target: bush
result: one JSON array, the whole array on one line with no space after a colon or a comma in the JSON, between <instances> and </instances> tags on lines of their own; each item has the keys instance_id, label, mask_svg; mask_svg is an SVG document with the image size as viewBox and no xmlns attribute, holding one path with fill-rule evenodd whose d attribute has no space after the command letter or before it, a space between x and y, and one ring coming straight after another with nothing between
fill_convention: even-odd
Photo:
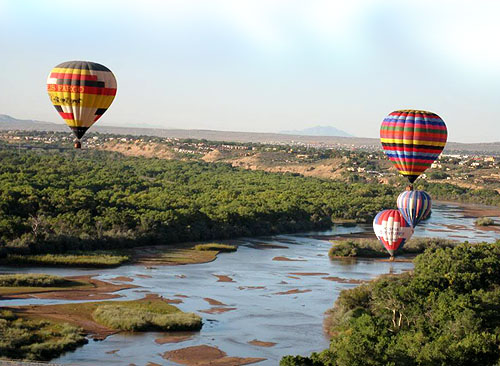
<instances>
[{"instance_id":1,"label":"bush","mask_svg":"<svg viewBox=\"0 0 500 366\"><path fill-rule=\"evenodd\" d=\"M33 360L48 360L57 357L67 351L72 350L88 342L83 334L81 329L67 324L54 323L47 321L36 321L19 318L12 312L4 310L0 312L0 358L22 359Z\"/></svg>"},{"instance_id":2,"label":"bush","mask_svg":"<svg viewBox=\"0 0 500 366\"><path fill-rule=\"evenodd\" d=\"M62 277L44 274L7 274L5 275L0 275L0 287L56 287L76 285L82 284L80 282L68 280Z\"/></svg>"},{"instance_id":3,"label":"bush","mask_svg":"<svg viewBox=\"0 0 500 366\"><path fill-rule=\"evenodd\" d=\"M229 252L233 252L237 250L237 247L233 245L214 243L210 243L206 244L199 244L194 247L195 250L204 251L210 251Z\"/></svg>"},{"instance_id":4,"label":"bush","mask_svg":"<svg viewBox=\"0 0 500 366\"><path fill-rule=\"evenodd\" d=\"M180 311L165 314L138 308L133 308L122 305L104 305L98 307L93 313L94 319L100 323L113 329L131 331L169 331L192 330L197 330L201 329L202 323L201 318L197 315L193 313L184 313Z\"/></svg>"},{"instance_id":5,"label":"bush","mask_svg":"<svg viewBox=\"0 0 500 366\"><path fill-rule=\"evenodd\" d=\"M486 217L480 217L475 221L475 225L480 226L490 226L495 224L494 220L492 218Z\"/></svg>"},{"instance_id":6,"label":"bush","mask_svg":"<svg viewBox=\"0 0 500 366\"><path fill-rule=\"evenodd\" d=\"M382 244L377 239L348 239L346 240L336 241L330 249L329 254L330 258L341 257L359 257L374 258L385 257L388 255L386 250ZM438 248L453 247L459 244L457 241L439 238L412 238L404 246L397 251L397 254L416 254L423 253L426 249L434 250Z\"/></svg>"},{"instance_id":7,"label":"bush","mask_svg":"<svg viewBox=\"0 0 500 366\"><path fill-rule=\"evenodd\" d=\"M51 254L29 255L9 254L4 258L0 260L1 263L11 265L31 265L54 266L68 266L91 267L115 267L128 262L130 258L128 256L109 254L96 251L98 252L86 253L64 254Z\"/></svg>"}]
</instances>

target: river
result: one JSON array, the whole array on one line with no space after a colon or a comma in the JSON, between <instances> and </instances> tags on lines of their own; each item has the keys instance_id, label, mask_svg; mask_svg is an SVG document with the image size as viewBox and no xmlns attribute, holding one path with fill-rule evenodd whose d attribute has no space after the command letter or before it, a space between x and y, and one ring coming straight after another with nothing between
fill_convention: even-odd
<instances>
[{"instance_id":1,"label":"river","mask_svg":"<svg viewBox=\"0 0 500 366\"><path fill-rule=\"evenodd\" d=\"M155 339L164 337L167 333L122 333L110 336L104 341L91 341L86 345L53 360L57 363L76 365L146 365L150 362L162 365L177 365L160 357L164 352L195 345L208 345L218 347L230 356L267 358L256 365L277 365L282 355L293 354L307 355L314 351L319 351L328 347L328 341L323 332L324 312L330 308L341 290L358 286L341 280L369 280L386 273L398 273L411 269L413 265L407 262L384 262L375 260L331 261L326 253L332 244L326 240L312 239L310 235L331 235L372 230L370 226L337 227L325 232L238 239L238 252L220 254L216 260L209 263L178 266L161 266L150 269L143 266L130 265L104 270L88 270L64 268L22 268L0 267L0 273L40 272L66 276L95 274L98 279L108 280L118 276L126 276L133 279L133 284L142 287L119 292L123 297L117 300L142 298L147 293L158 294L166 298L183 300L177 306L184 311L196 312L203 317L204 325L200 332L192 333L191 338L179 343L156 344ZM500 238L500 232L488 230L480 230L474 227L474 218L469 217L463 207L452 204L440 203L434 205L431 219L417 227L415 236L447 237L451 239L492 242ZM2 300L1 305L56 304L66 301L35 299ZM204 298L214 299L227 305L219 307L233 309L219 314L210 314L199 312L212 308ZM254 340L277 343L269 348L248 343ZM234 282L218 282L216 275L228 275ZM285 257L294 261L276 261L275 257Z\"/></svg>"}]
</instances>

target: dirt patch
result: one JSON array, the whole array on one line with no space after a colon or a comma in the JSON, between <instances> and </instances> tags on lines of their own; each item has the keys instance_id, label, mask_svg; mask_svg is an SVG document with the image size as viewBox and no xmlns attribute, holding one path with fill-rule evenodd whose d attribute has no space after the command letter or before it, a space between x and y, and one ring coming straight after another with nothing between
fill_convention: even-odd
<instances>
[{"instance_id":1,"label":"dirt patch","mask_svg":"<svg viewBox=\"0 0 500 366\"><path fill-rule=\"evenodd\" d=\"M204 300L208 302L211 306L227 306L227 305L217 300L209 298L204 298Z\"/></svg>"},{"instance_id":2,"label":"dirt patch","mask_svg":"<svg viewBox=\"0 0 500 366\"><path fill-rule=\"evenodd\" d=\"M248 342L250 344L255 346L264 347L272 347L276 345L278 343L272 342L270 342L260 341L256 339L253 340Z\"/></svg>"},{"instance_id":3,"label":"dirt patch","mask_svg":"<svg viewBox=\"0 0 500 366\"><path fill-rule=\"evenodd\" d=\"M322 279L340 283L355 284L361 284L369 281L353 279L349 279L338 277L333 276L329 276L327 277L322 277Z\"/></svg>"},{"instance_id":4,"label":"dirt patch","mask_svg":"<svg viewBox=\"0 0 500 366\"><path fill-rule=\"evenodd\" d=\"M147 362L149 363L145 366L162 366L162 365L152 362Z\"/></svg>"},{"instance_id":5,"label":"dirt patch","mask_svg":"<svg viewBox=\"0 0 500 366\"><path fill-rule=\"evenodd\" d=\"M151 268L158 265L177 265L192 264L205 263L213 261L219 253L219 251L200 251L193 248L196 243L190 242L185 243L178 243L175 247L162 245L136 248L130 249L130 254L134 259L134 264L144 265Z\"/></svg>"},{"instance_id":6,"label":"dirt patch","mask_svg":"<svg viewBox=\"0 0 500 366\"><path fill-rule=\"evenodd\" d=\"M191 339L195 336L194 335L193 333L185 333L181 334L175 334L167 335L163 337L155 339L155 343L159 344L178 343L186 341Z\"/></svg>"},{"instance_id":7,"label":"dirt patch","mask_svg":"<svg viewBox=\"0 0 500 366\"><path fill-rule=\"evenodd\" d=\"M293 289L291 290L282 292L278 292L274 294L277 295L283 295L296 294L309 292L313 291L311 289L307 289L301 290L297 289Z\"/></svg>"},{"instance_id":8,"label":"dirt patch","mask_svg":"<svg viewBox=\"0 0 500 366\"><path fill-rule=\"evenodd\" d=\"M152 278L152 276L150 275L138 274L134 275L139 278L146 278L144 279Z\"/></svg>"},{"instance_id":9,"label":"dirt patch","mask_svg":"<svg viewBox=\"0 0 500 366\"><path fill-rule=\"evenodd\" d=\"M118 333L118 331L96 323L89 314L76 310L72 312L68 312L66 307L63 307L59 305L43 305L41 306L29 306L12 308L15 312L24 317L31 318L38 320L52 320L52 321L68 323L81 327L85 333L92 334L91 338L98 340L103 340L110 335Z\"/></svg>"},{"instance_id":10,"label":"dirt patch","mask_svg":"<svg viewBox=\"0 0 500 366\"><path fill-rule=\"evenodd\" d=\"M264 286L239 286L238 289L241 290L245 290L250 289L248 290L261 289L266 289L266 287Z\"/></svg>"},{"instance_id":11,"label":"dirt patch","mask_svg":"<svg viewBox=\"0 0 500 366\"><path fill-rule=\"evenodd\" d=\"M122 297L120 295L112 293L119 291L139 287L131 284L114 284L92 278L92 276L70 276L66 279L89 284L90 286L74 289L70 287L66 288L62 288L55 290L51 290L44 292L43 289L36 288L36 292L14 293L10 294L6 293L1 294L3 298L32 298L51 299L74 300L102 300Z\"/></svg>"},{"instance_id":12,"label":"dirt patch","mask_svg":"<svg viewBox=\"0 0 500 366\"><path fill-rule=\"evenodd\" d=\"M169 304L178 304L183 303L183 300L179 299L172 299L164 298L164 301L168 303Z\"/></svg>"},{"instance_id":13,"label":"dirt patch","mask_svg":"<svg viewBox=\"0 0 500 366\"><path fill-rule=\"evenodd\" d=\"M286 276L289 278L296 279L300 279L300 277L292 276Z\"/></svg>"},{"instance_id":14,"label":"dirt patch","mask_svg":"<svg viewBox=\"0 0 500 366\"><path fill-rule=\"evenodd\" d=\"M218 348L206 345L200 345L198 346L193 346L176 350L165 352L162 357L170 361L184 365L191 366L236 366L252 364L266 360L265 358L250 358L228 357L227 354Z\"/></svg>"},{"instance_id":15,"label":"dirt patch","mask_svg":"<svg viewBox=\"0 0 500 366\"><path fill-rule=\"evenodd\" d=\"M113 350L105 352L107 354L114 354L119 351L121 350L117 349L115 350Z\"/></svg>"},{"instance_id":16,"label":"dirt patch","mask_svg":"<svg viewBox=\"0 0 500 366\"><path fill-rule=\"evenodd\" d=\"M189 296L184 295L180 294L176 294L173 296L178 297L185 298L189 298Z\"/></svg>"},{"instance_id":17,"label":"dirt patch","mask_svg":"<svg viewBox=\"0 0 500 366\"><path fill-rule=\"evenodd\" d=\"M123 276L119 276L114 278L112 278L108 280L115 281L128 282L132 282L133 280L132 278Z\"/></svg>"},{"instance_id":18,"label":"dirt patch","mask_svg":"<svg viewBox=\"0 0 500 366\"><path fill-rule=\"evenodd\" d=\"M212 308L205 310L199 310L199 312L210 314L218 314L234 310L238 309L233 307L232 308L224 307L212 307Z\"/></svg>"},{"instance_id":19,"label":"dirt patch","mask_svg":"<svg viewBox=\"0 0 500 366\"><path fill-rule=\"evenodd\" d=\"M157 143L140 142L138 143L128 143L116 142L107 142L98 147L99 150L114 151L122 154L128 156L137 156L152 157L170 160L176 158L177 154L168 147L167 146L163 146Z\"/></svg>"},{"instance_id":20,"label":"dirt patch","mask_svg":"<svg viewBox=\"0 0 500 366\"><path fill-rule=\"evenodd\" d=\"M325 273L307 272L295 272L293 273L289 273L290 275L303 276L322 276L329 275L329 273Z\"/></svg>"},{"instance_id":21,"label":"dirt patch","mask_svg":"<svg viewBox=\"0 0 500 366\"><path fill-rule=\"evenodd\" d=\"M218 275L214 274L212 275L218 278L218 281L216 282L235 282L232 278L226 275Z\"/></svg>"},{"instance_id":22,"label":"dirt patch","mask_svg":"<svg viewBox=\"0 0 500 366\"><path fill-rule=\"evenodd\" d=\"M304 259L294 259L282 256L278 256L271 259L274 261L307 261Z\"/></svg>"}]
</instances>

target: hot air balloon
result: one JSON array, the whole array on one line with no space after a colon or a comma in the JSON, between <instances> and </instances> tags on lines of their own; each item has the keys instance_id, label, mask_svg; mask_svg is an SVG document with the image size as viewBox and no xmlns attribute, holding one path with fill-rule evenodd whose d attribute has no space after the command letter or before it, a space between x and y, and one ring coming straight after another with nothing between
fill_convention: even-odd
<instances>
[{"instance_id":1,"label":"hot air balloon","mask_svg":"<svg viewBox=\"0 0 500 366\"><path fill-rule=\"evenodd\" d=\"M60 64L53 68L48 77L47 82L47 90L50 98L55 108L68 125L73 131L77 139L74 147L81 148L81 144L80 140L86 132L103 114L108 109L116 95L117 87L117 83L114 74L106 67L97 63L85 61L68 61Z\"/></svg>"},{"instance_id":2,"label":"hot air balloon","mask_svg":"<svg viewBox=\"0 0 500 366\"><path fill-rule=\"evenodd\" d=\"M397 201L397 205L400 212L408 223L413 227L419 224L419 222L425 219L430 215L431 211L431 207L432 203L430 195L424 191L418 190L413 191L405 191L401 193L398 197Z\"/></svg>"},{"instance_id":3,"label":"hot air balloon","mask_svg":"<svg viewBox=\"0 0 500 366\"><path fill-rule=\"evenodd\" d=\"M402 247L407 240L413 235L413 229L409 223L404 218L399 210L391 209L380 211L374 218L373 225L374 231L377 237L382 243L389 253L392 259L395 251Z\"/></svg>"},{"instance_id":4,"label":"hot air balloon","mask_svg":"<svg viewBox=\"0 0 500 366\"><path fill-rule=\"evenodd\" d=\"M416 110L399 110L389 114L382 123L380 131L380 139L384 150L386 154L398 170L401 175L405 176L409 180L411 189L414 181L437 159L444 148L447 140L447 129L443 120L436 114L431 112Z\"/></svg>"}]
</instances>

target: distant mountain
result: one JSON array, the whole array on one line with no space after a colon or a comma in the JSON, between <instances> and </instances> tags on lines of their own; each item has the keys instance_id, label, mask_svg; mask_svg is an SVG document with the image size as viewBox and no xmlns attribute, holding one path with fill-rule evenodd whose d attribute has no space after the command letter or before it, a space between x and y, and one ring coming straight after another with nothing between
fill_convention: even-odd
<instances>
[{"instance_id":1,"label":"distant mountain","mask_svg":"<svg viewBox=\"0 0 500 366\"><path fill-rule=\"evenodd\" d=\"M60 131L65 125L48 122L33 120L21 120L5 114L0 114L0 129L11 129L34 130L55 130Z\"/></svg>"},{"instance_id":2,"label":"distant mountain","mask_svg":"<svg viewBox=\"0 0 500 366\"><path fill-rule=\"evenodd\" d=\"M350 137L354 137L354 136L346 132L331 126L316 126L314 127L307 128L300 130L289 130L279 132L285 134L297 135L308 136L327 136Z\"/></svg>"},{"instance_id":3,"label":"distant mountain","mask_svg":"<svg viewBox=\"0 0 500 366\"><path fill-rule=\"evenodd\" d=\"M177 138L207 139L213 141L224 141L266 143L274 144L279 143L294 143L298 142L320 146L334 146L351 148L355 147L364 149L381 151L380 138L366 138L354 137L333 127L317 127L296 131L286 131L279 133L249 132L185 129L146 128L109 126L97 124L93 126L90 132L115 134L122 135L151 136ZM0 113L0 130L53 131L71 133L65 123L56 123L33 120L22 120ZM462 143L448 142L445 149L445 153L465 152L472 153L490 154L500 156L500 142L484 143ZM345 135L328 135L324 132L325 128ZM310 130L314 131L318 128L322 132L309 133Z\"/></svg>"}]
</instances>

